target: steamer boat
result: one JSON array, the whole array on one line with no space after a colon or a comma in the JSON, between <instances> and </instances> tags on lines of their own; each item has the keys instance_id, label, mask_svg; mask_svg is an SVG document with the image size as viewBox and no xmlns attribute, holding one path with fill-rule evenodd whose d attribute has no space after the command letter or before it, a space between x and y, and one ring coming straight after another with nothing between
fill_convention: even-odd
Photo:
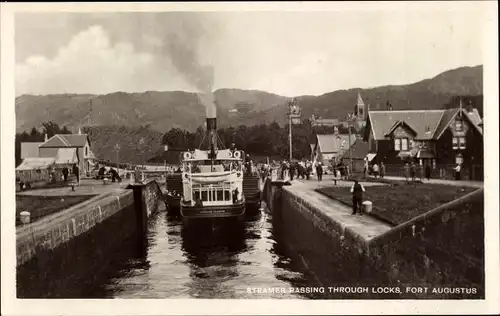
<instances>
[{"instance_id":1,"label":"steamer boat","mask_svg":"<svg viewBox=\"0 0 500 316\"><path fill-rule=\"evenodd\" d=\"M207 120L207 130L208 146L207 150L196 149L182 153L182 195L180 203L180 215L186 219L217 218L243 218L245 211L245 196L243 190L243 152L235 149L219 149L219 143L223 146L216 132L216 117L209 118Z\"/></svg>"}]
</instances>

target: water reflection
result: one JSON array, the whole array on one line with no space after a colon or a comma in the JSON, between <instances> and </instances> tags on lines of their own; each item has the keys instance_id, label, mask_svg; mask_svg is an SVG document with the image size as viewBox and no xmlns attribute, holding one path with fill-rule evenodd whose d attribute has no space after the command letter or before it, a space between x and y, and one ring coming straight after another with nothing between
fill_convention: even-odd
<instances>
[{"instance_id":1,"label":"water reflection","mask_svg":"<svg viewBox=\"0 0 500 316\"><path fill-rule=\"evenodd\" d=\"M287 288L309 284L307 273L300 265L300 260L290 259L285 249L275 239L270 216L263 213L248 217L244 221L185 226L180 219L167 216L166 212L160 211L149 218L147 237L140 238L135 234L108 249L88 246L94 244L94 237L84 242L80 248L87 249L85 256L78 256L78 262L89 271L70 269L65 269L47 277L48 279L71 280L85 280L65 283L79 284L71 287L67 285L54 286L48 291L42 285L31 297L136 298L305 298L296 294L287 293L263 294L252 293L249 289L278 287ZM73 252L65 254L61 252L52 258L52 267L75 256ZM112 238L108 231L116 231L121 228L117 225L98 228L103 231L99 238Z\"/></svg>"}]
</instances>

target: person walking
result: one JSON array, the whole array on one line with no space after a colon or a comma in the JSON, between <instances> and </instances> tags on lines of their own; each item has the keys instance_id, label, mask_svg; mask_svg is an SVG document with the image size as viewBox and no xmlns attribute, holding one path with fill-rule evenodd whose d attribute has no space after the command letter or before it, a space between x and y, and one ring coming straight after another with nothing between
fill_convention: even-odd
<instances>
[{"instance_id":1,"label":"person walking","mask_svg":"<svg viewBox=\"0 0 500 316\"><path fill-rule=\"evenodd\" d=\"M379 173L379 166L375 163L373 166L373 173L376 179L378 177Z\"/></svg>"},{"instance_id":2,"label":"person walking","mask_svg":"<svg viewBox=\"0 0 500 316\"><path fill-rule=\"evenodd\" d=\"M317 177L318 177L318 181L322 181L323 169L321 163L318 163L316 167Z\"/></svg>"},{"instance_id":3,"label":"person walking","mask_svg":"<svg viewBox=\"0 0 500 316\"><path fill-rule=\"evenodd\" d=\"M429 163L426 163L425 166L425 175L428 181L429 179L430 181L431 173L431 168Z\"/></svg>"},{"instance_id":4,"label":"person walking","mask_svg":"<svg viewBox=\"0 0 500 316\"><path fill-rule=\"evenodd\" d=\"M461 165L460 163L454 168L455 172L455 180L459 181L461 178Z\"/></svg>"},{"instance_id":5,"label":"person walking","mask_svg":"<svg viewBox=\"0 0 500 316\"><path fill-rule=\"evenodd\" d=\"M306 179L309 180L310 180L310 176L312 172L312 163L308 161L306 164Z\"/></svg>"},{"instance_id":6,"label":"person walking","mask_svg":"<svg viewBox=\"0 0 500 316\"><path fill-rule=\"evenodd\" d=\"M294 178L296 170L296 163L292 161L290 164L290 180L291 182Z\"/></svg>"},{"instance_id":7,"label":"person walking","mask_svg":"<svg viewBox=\"0 0 500 316\"><path fill-rule=\"evenodd\" d=\"M364 166L363 175L364 173L364 178L366 179L368 175L369 169L368 159L366 157L365 159Z\"/></svg>"},{"instance_id":8,"label":"person walking","mask_svg":"<svg viewBox=\"0 0 500 316\"><path fill-rule=\"evenodd\" d=\"M79 168L77 164L74 164L73 167L73 174L75 174L77 183L79 186L80 182L80 177Z\"/></svg>"},{"instance_id":9,"label":"person walking","mask_svg":"<svg viewBox=\"0 0 500 316\"><path fill-rule=\"evenodd\" d=\"M359 214L362 215L362 208L363 192L365 192L365 188L357 181L359 180L354 180L354 183L350 190L352 196L353 210L352 215L355 215L359 208Z\"/></svg>"},{"instance_id":10,"label":"person walking","mask_svg":"<svg viewBox=\"0 0 500 316\"><path fill-rule=\"evenodd\" d=\"M414 162L412 162L410 166L411 178L413 182L416 180L416 166Z\"/></svg>"},{"instance_id":11,"label":"person walking","mask_svg":"<svg viewBox=\"0 0 500 316\"><path fill-rule=\"evenodd\" d=\"M64 182L67 182L68 181L69 169L66 167L64 167L62 171Z\"/></svg>"},{"instance_id":12,"label":"person walking","mask_svg":"<svg viewBox=\"0 0 500 316\"><path fill-rule=\"evenodd\" d=\"M407 161L404 166L404 176L407 183L409 181L410 173L410 167Z\"/></svg>"},{"instance_id":13,"label":"person walking","mask_svg":"<svg viewBox=\"0 0 500 316\"><path fill-rule=\"evenodd\" d=\"M380 178L383 179L385 175L386 171L386 168L384 163L382 161L380 164Z\"/></svg>"}]
</instances>

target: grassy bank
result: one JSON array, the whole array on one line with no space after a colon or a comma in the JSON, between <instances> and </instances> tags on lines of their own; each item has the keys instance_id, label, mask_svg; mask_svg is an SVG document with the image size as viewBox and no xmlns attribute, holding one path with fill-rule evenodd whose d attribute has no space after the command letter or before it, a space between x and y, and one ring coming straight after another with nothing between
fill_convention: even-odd
<instances>
[{"instance_id":1,"label":"grassy bank","mask_svg":"<svg viewBox=\"0 0 500 316\"><path fill-rule=\"evenodd\" d=\"M32 196L18 195L16 198L16 226L21 225L20 218L20 213L24 211L30 212L31 222L35 221L46 216L53 214L78 204L95 197L95 195L75 196Z\"/></svg>"},{"instance_id":2,"label":"grassy bank","mask_svg":"<svg viewBox=\"0 0 500 316\"><path fill-rule=\"evenodd\" d=\"M372 214L373 216L393 225L398 225L435 208L441 205L452 201L476 190L475 188L454 186L439 184L420 183L406 184L402 180L401 183L387 180L391 186L376 186L366 187L363 199L373 202ZM327 187L318 189L316 191L352 207L352 197L349 187Z\"/></svg>"}]
</instances>

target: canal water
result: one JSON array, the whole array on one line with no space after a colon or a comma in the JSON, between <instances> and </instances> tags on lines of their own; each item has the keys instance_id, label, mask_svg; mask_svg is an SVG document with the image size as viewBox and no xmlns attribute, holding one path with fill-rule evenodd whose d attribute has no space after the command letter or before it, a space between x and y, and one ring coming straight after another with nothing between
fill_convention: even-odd
<instances>
[{"instance_id":1,"label":"canal water","mask_svg":"<svg viewBox=\"0 0 500 316\"><path fill-rule=\"evenodd\" d=\"M133 236L114 249L110 261L100 266L99 276L77 296L91 298L226 298L230 299L259 298L315 298L313 294L295 293L289 289L318 286L299 258L292 259L287 253L287 248L278 242L273 233L271 215L261 212L252 218L248 218L240 225L233 223L224 226L205 223L194 227L184 225L181 219L169 217L163 209L150 218L146 245L138 245L137 237ZM269 288L285 288L274 293Z\"/></svg>"}]
</instances>

